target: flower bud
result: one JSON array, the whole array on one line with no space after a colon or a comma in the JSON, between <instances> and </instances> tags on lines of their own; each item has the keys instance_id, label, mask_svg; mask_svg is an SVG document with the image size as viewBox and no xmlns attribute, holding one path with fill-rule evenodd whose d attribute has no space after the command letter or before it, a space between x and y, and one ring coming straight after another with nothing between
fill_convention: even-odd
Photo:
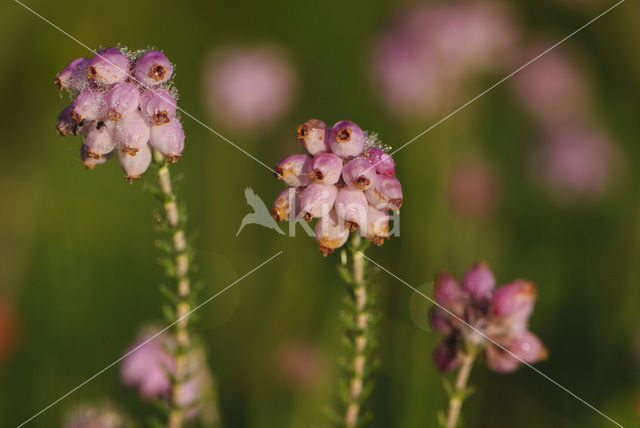
<instances>
[{"instance_id":1,"label":"flower bud","mask_svg":"<svg viewBox=\"0 0 640 428\"><path fill-rule=\"evenodd\" d=\"M312 181L309 175L311 168L312 160L308 155L302 154L293 154L281 160L274 169L277 178L281 179L288 185L294 187L306 186Z\"/></svg>"},{"instance_id":2,"label":"flower bud","mask_svg":"<svg viewBox=\"0 0 640 428\"><path fill-rule=\"evenodd\" d=\"M297 188L288 187L279 192L275 199L270 213L276 222L285 221L289 221L291 214L291 208L299 209L299 205L298 201L300 193ZM297 217L297 213L295 211L293 218Z\"/></svg>"},{"instance_id":3,"label":"flower bud","mask_svg":"<svg viewBox=\"0 0 640 428\"><path fill-rule=\"evenodd\" d=\"M378 147L371 147L367 153L367 158L374 167L376 172L380 174L387 175L395 175L395 163L391 155L385 152Z\"/></svg>"},{"instance_id":4,"label":"flower bud","mask_svg":"<svg viewBox=\"0 0 640 428\"><path fill-rule=\"evenodd\" d=\"M519 358L528 363L534 363L547 358L548 352L538 337L532 333L526 330L516 334L508 343L508 349Z\"/></svg>"},{"instance_id":5,"label":"flower bud","mask_svg":"<svg viewBox=\"0 0 640 428\"><path fill-rule=\"evenodd\" d=\"M82 144L86 147L86 154L96 159L100 159L101 156L113 151L115 148L115 141L113 136L113 132L115 127L115 122L111 121L105 122L98 122L88 130Z\"/></svg>"},{"instance_id":6,"label":"flower bud","mask_svg":"<svg viewBox=\"0 0 640 428\"><path fill-rule=\"evenodd\" d=\"M329 146L332 152L341 157L349 157L358 156L363 150L365 144L366 138L365 132L357 125L353 122L349 121L339 121L332 128L329 140Z\"/></svg>"},{"instance_id":7,"label":"flower bud","mask_svg":"<svg viewBox=\"0 0 640 428\"><path fill-rule=\"evenodd\" d=\"M388 209L398 212L402 205L403 199L401 184L398 179L392 176L388 176L380 174L376 174L373 185L366 190L365 194L369 203L379 209Z\"/></svg>"},{"instance_id":8,"label":"flower bud","mask_svg":"<svg viewBox=\"0 0 640 428\"><path fill-rule=\"evenodd\" d=\"M339 190L335 200L335 210L340 220L343 221L345 227L350 231L355 231L364 224L366 228L368 204L363 192L358 190L357 190L344 187Z\"/></svg>"},{"instance_id":9,"label":"flower bud","mask_svg":"<svg viewBox=\"0 0 640 428\"><path fill-rule=\"evenodd\" d=\"M116 123L114 135L117 146L122 153L132 156L136 156L137 152L146 146L149 140L150 134L149 124L144 120L140 113L136 111L124 117Z\"/></svg>"},{"instance_id":10,"label":"flower bud","mask_svg":"<svg viewBox=\"0 0 640 428\"><path fill-rule=\"evenodd\" d=\"M89 58L80 57L73 60L56 76L55 81L56 86L60 89L67 89L75 92L79 92L89 87L89 81L86 75L86 68L90 61Z\"/></svg>"},{"instance_id":11,"label":"flower bud","mask_svg":"<svg viewBox=\"0 0 640 428\"><path fill-rule=\"evenodd\" d=\"M389 217L386 211L381 211L370 205L367 206L367 222L361 227L360 232L362 236L369 240L374 244L379 246L384 243L385 239L389 239Z\"/></svg>"},{"instance_id":12,"label":"flower bud","mask_svg":"<svg viewBox=\"0 0 640 428\"><path fill-rule=\"evenodd\" d=\"M79 93L73 102L73 106L71 112L71 117L77 122L96 120L103 120L106 116L106 105L104 99L103 93L97 89L93 88L88 88Z\"/></svg>"},{"instance_id":13,"label":"flower bud","mask_svg":"<svg viewBox=\"0 0 640 428\"><path fill-rule=\"evenodd\" d=\"M343 178L345 182L350 188L362 190L363 191L372 186L376 176L376 171L372 164L365 158L358 157L353 159L345 164L343 170Z\"/></svg>"},{"instance_id":14,"label":"flower bud","mask_svg":"<svg viewBox=\"0 0 640 428\"><path fill-rule=\"evenodd\" d=\"M328 152L329 150L328 142L330 131L326 124L323 121L315 119L311 119L298 126L297 131L297 136L307 151L312 155L320 153Z\"/></svg>"},{"instance_id":15,"label":"flower bud","mask_svg":"<svg viewBox=\"0 0 640 428\"><path fill-rule=\"evenodd\" d=\"M437 303L448 309L452 309L458 302L461 296L461 290L456 280L448 274L442 272L437 274L434 289L434 298Z\"/></svg>"},{"instance_id":16,"label":"flower bud","mask_svg":"<svg viewBox=\"0 0 640 428\"><path fill-rule=\"evenodd\" d=\"M342 172L342 159L333 153L319 153L313 157L311 166L312 170L309 174L310 178L314 180L318 183L327 184L333 184L337 183Z\"/></svg>"},{"instance_id":17,"label":"flower bud","mask_svg":"<svg viewBox=\"0 0 640 428\"><path fill-rule=\"evenodd\" d=\"M468 270L462 280L462 289L466 292L470 294L473 299L479 301L487 297L495 287L495 278L493 274L486 263L487 262L478 262Z\"/></svg>"},{"instance_id":18,"label":"flower bud","mask_svg":"<svg viewBox=\"0 0 640 428\"><path fill-rule=\"evenodd\" d=\"M349 232L343 227L343 222L339 220L338 216L334 210L331 211L319 219L314 228L315 238L319 245L319 249L323 254L325 256L331 253L335 249L344 245L348 238Z\"/></svg>"},{"instance_id":19,"label":"flower bud","mask_svg":"<svg viewBox=\"0 0 640 428\"><path fill-rule=\"evenodd\" d=\"M125 179L131 183L135 180L140 179L141 174L145 172L151 163L152 157L152 150L150 144L146 144L140 147L135 156L132 156L121 150L118 151L120 165L125 173Z\"/></svg>"},{"instance_id":20,"label":"flower bud","mask_svg":"<svg viewBox=\"0 0 640 428\"><path fill-rule=\"evenodd\" d=\"M459 364L457 353L457 349L455 341L445 339L445 340L437 344L433 351L433 360L440 371L444 372L448 372L456 368Z\"/></svg>"},{"instance_id":21,"label":"flower bud","mask_svg":"<svg viewBox=\"0 0 640 428\"><path fill-rule=\"evenodd\" d=\"M107 160L111 158L114 152L112 151L96 158L88 153L87 148L84 144L81 144L80 149L81 159L81 163L88 169L94 169L98 165L104 164Z\"/></svg>"},{"instance_id":22,"label":"flower bud","mask_svg":"<svg viewBox=\"0 0 640 428\"><path fill-rule=\"evenodd\" d=\"M173 120L170 122L161 126L151 126L149 140L150 144L167 158L167 162L176 162L179 160L184 149L185 135L181 122L178 120Z\"/></svg>"},{"instance_id":23,"label":"flower bud","mask_svg":"<svg viewBox=\"0 0 640 428\"><path fill-rule=\"evenodd\" d=\"M509 373L515 371L520 363L520 361L512 355L500 348L494 345L490 345L486 347L487 363L490 369L496 372L503 373Z\"/></svg>"},{"instance_id":24,"label":"flower bud","mask_svg":"<svg viewBox=\"0 0 640 428\"><path fill-rule=\"evenodd\" d=\"M429 311L429 321L431 326L437 331L445 335L449 334L453 329L451 324L450 315L437 306L432 306Z\"/></svg>"},{"instance_id":25,"label":"flower bud","mask_svg":"<svg viewBox=\"0 0 640 428\"><path fill-rule=\"evenodd\" d=\"M328 185L316 183L310 183L301 193L300 200L301 210L300 214L307 222L314 218L318 218L326 216L332 209L339 189L334 185Z\"/></svg>"},{"instance_id":26,"label":"flower bud","mask_svg":"<svg viewBox=\"0 0 640 428\"><path fill-rule=\"evenodd\" d=\"M150 50L137 59L134 71L134 78L144 86L154 86L167 81L171 78L173 71L173 66L164 53L157 50Z\"/></svg>"},{"instance_id":27,"label":"flower bud","mask_svg":"<svg viewBox=\"0 0 640 428\"><path fill-rule=\"evenodd\" d=\"M62 136L65 136L73 132L75 126L75 122L71 116L72 104L63 109L58 117L58 121L56 127L58 134Z\"/></svg>"},{"instance_id":28,"label":"flower bud","mask_svg":"<svg viewBox=\"0 0 640 428\"><path fill-rule=\"evenodd\" d=\"M140 104L140 109L143 115L149 122L153 123L157 126L168 123L172 119L176 117L177 104L175 98L171 95L169 91L163 88L159 88L157 89L147 90L142 93Z\"/></svg>"},{"instance_id":29,"label":"flower bud","mask_svg":"<svg viewBox=\"0 0 640 428\"><path fill-rule=\"evenodd\" d=\"M503 286L494 291L492 298L492 314L499 317L510 317L514 322L521 321L525 321L532 313L536 297L536 288L533 283L522 280L517 280L512 283Z\"/></svg>"},{"instance_id":30,"label":"flower bud","mask_svg":"<svg viewBox=\"0 0 640 428\"><path fill-rule=\"evenodd\" d=\"M105 92L104 97L106 105L108 117L114 121L120 120L123 116L133 112L137 109L140 102L140 94L138 88L135 84L128 82L121 82Z\"/></svg>"},{"instance_id":31,"label":"flower bud","mask_svg":"<svg viewBox=\"0 0 640 428\"><path fill-rule=\"evenodd\" d=\"M124 81L130 73L130 63L129 58L124 55L118 48L113 47L110 47L99 50L86 67L86 74L88 78L92 78L97 82L102 84L108 86Z\"/></svg>"}]
</instances>

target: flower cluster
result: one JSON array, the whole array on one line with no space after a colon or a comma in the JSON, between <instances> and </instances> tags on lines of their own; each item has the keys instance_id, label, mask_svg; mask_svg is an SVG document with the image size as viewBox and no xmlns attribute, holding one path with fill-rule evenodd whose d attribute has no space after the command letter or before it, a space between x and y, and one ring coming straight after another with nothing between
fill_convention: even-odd
<instances>
[{"instance_id":1,"label":"flower cluster","mask_svg":"<svg viewBox=\"0 0 640 428\"><path fill-rule=\"evenodd\" d=\"M536 296L536 289L533 283L522 280L518 280L495 289L495 278L486 264L481 261L467 271L460 284L448 274L438 274L435 286L435 301L444 308L453 313L456 317L439 307L434 306L430 314L431 325L446 337L435 347L433 354L434 360L439 369L443 371L453 370L458 366L460 355L471 347L485 349L489 367L494 371L506 373L516 370L521 361L532 363L545 359L548 353L540 340L528 330L528 319L532 313ZM487 337L496 343L488 341Z\"/></svg>"},{"instance_id":2,"label":"flower cluster","mask_svg":"<svg viewBox=\"0 0 640 428\"><path fill-rule=\"evenodd\" d=\"M70 134L84 136L81 152L82 163L89 169L107 161L116 150L126 179L130 182L136 179L147 169L152 159L152 148L166 156L168 162L175 162L180 159L184 146L185 137L181 123L176 114L176 93L170 82L173 72L173 66L164 53L155 50L132 52L113 47L98 50L93 58L75 58L56 76L55 83L61 90L66 89L74 99L59 115L57 126L58 133L63 136Z\"/></svg>"},{"instance_id":3,"label":"flower cluster","mask_svg":"<svg viewBox=\"0 0 640 428\"><path fill-rule=\"evenodd\" d=\"M378 145L374 136L370 136L352 121L339 121L331 128L320 120L312 119L298 126L297 136L309 154L293 154L280 161L275 168L276 176L289 186L277 195L271 212L276 221L303 219L307 221L318 218L314 231L320 250L326 255L345 244L351 231L356 231L376 245L382 245L389 236L389 210L399 212L403 199L401 184L395 176L395 164L391 156Z\"/></svg>"}]
</instances>

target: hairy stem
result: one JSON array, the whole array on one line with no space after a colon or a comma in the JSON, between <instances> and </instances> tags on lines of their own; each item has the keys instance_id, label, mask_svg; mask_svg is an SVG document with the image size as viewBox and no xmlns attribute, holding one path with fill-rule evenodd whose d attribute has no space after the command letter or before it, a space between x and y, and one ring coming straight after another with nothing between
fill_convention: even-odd
<instances>
[{"instance_id":1,"label":"hairy stem","mask_svg":"<svg viewBox=\"0 0 640 428\"><path fill-rule=\"evenodd\" d=\"M191 286L189 276L189 259L186 236L183 227L184 219L181 219L177 203L177 197L172 185L172 181L168 164L159 152L154 151L154 159L160 165L157 174L159 183L163 198L164 208L171 235L175 268L176 294L177 298L176 305L176 319L180 319L175 328L175 335L177 346L175 357L175 370L173 378L168 424L168 428L179 428L183 426L184 418L184 410L180 404L184 401L180 397L183 383L187 380L187 357L190 351L192 341L189 329L189 318Z\"/></svg>"},{"instance_id":2,"label":"hairy stem","mask_svg":"<svg viewBox=\"0 0 640 428\"><path fill-rule=\"evenodd\" d=\"M346 428L353 428L357 426L361 405L367 359L366 351L370 336L369 327L371 317L368 311L368 304L367 285L364 277L365 259L359 249L361 240L359 234L354 234L352 241L353 252L352 257L353 296L354 302L352 318L355 326L355 331L352 337L353 357L350 363L350 377L348 387L348 400L344 417L344 424Z\"/></svg>"},{"instance_id":3,"label":"hairy stem","mask_svg":"<svg viewBox=\"0 0 640 428\"><path fill-rule=\"evenodd\" d=\"M463 402L467 388L467 384L476 354L475 350L474 351L466 352L461 355L461 364L457 374L453 392L450 398L446 424L446 428L454 428L457 426Z\"/></svg>"}]
</instances>

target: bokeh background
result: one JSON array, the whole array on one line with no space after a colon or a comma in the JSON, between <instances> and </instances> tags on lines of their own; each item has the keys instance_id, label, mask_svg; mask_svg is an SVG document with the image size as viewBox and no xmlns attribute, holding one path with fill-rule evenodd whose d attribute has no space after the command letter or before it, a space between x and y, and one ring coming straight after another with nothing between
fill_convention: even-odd
<instances>
[{"instance_id":1,"label":"bokeh background","mask_svg":"<svg viewBox=\"0 0 640 428\"><path fill-rule=\"evenodd\" d=\"M545 57L434 128L394 155L405 196L400 235L368 255L414 286L427 290L437 269L459 274L478 258L488 260L501 284L522 277L536 282L540 295L531 325L550 350L550 358L536 367L626 427L640 426L640 174L638 170L640 125L639 4L628 0ZM554 0L501 3L445 2L234 2L114 1L98 3L28 0L27 5L89 46L161 47L175 64L180 106L271 166L288 153L302 150L294 136L296 125L313 116L332 123L347 118L379 134L385 143L397 148L613 4L602 0ZM121 355L144 325L160 319L162 271L154 245L156 200L144 189L152 174L129 186L115 161L87 172L78 161L79 138L56 136L56 115L68 102L52 83L57 72L72 58L89 55L87 50L14 2L6 1L0 17L0 109L2 120L0 189L0 426L16 426ZM187 138L185 156L175 167L197 249L195 279L203 281L203 296L212 295L278 251L285 253L200 310L199 324L217 382L224 427L326 427L325 409L336 401L336 367L342 328L338 319L345 288L336 275L337 255L323 258L307 236L284 237L253 225L234 236L243 216L250 211L242 190L250 186L269 203L281 186L266 169L189 118L183 117ZM369 427L436 427L436 412L447 405L441 377L430 360L437 337L424 323L429 303L383 272L375 279L383 321L380 326L376 388L366 407L377 410ZM601 416L526 367L510 375L490 374L481 360L470 379L479 390L465 405L464 420L472 427L613 426ZM31 427L61 426L70 411L81 404L110 402L141 420L153 409L122 384L115 366L32 421ZM225 72L220 62L257 50L264 59L239 60Z\"/></svg>"}]
</instances>

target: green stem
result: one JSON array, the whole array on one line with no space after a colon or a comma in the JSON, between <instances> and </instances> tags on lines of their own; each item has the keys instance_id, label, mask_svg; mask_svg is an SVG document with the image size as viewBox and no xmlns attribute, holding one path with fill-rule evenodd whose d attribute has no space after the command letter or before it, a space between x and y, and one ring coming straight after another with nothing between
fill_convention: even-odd
<instances>
[{"instance_id":1,"label":"green stem","mask_svg":"<svg viewBox=\"0 0 640 428\"><path fill-rule=\"evenodd\" d=\"M466 393L468 381L476 355L476 351L469 351L463 353L461 356L461 363L454 386L454 390L450 398L446 424L446 428L454 428L457 426L462 406Z\"/></svg>"},{"instance_id":2,"label":"green stem","mask_svg":"<svg viewBox=\"0 0 640 428\"><path fill-rule=\"evenodd\" d=\"M353 250L352 259L353 297L354 301L352 319L355 331L352 336L353 358L350 364L350 376L348 386L348 400L344 416L344 424L346 428L353 428L357 426L361 406L367 357L366 352L370 339L370 330L371 316L368 310L368 296L367 285L364 278L365 260L360 248L361 239L359 234L354 234L351 244Z\"/></svg>"},{"instance_id":3,"label":"green stem","mask_svg":"<svg viewBox=\"0 0 640 428\"><path fill-rule=\"evenodd\" d=\"M189 318L188 314L191 309L190 299L191 287L189 276L189 260L187 244L183 224L178 207L176 193L174 192L168 163L164 162L163 156L158 152L154 150L154 158L159 167L157 174L160 187L163 197L165 214L171 233L171 239L174 257L176 279L176 319L181 319L175 325L175 335L177 346L175 357L175 370L172 382L172 388L168 421L168 428L182 428L184 420L184 410L179 403L183 402L180 396L183 384L186 380L188 374L187 359L191 350L192 340L189 328Z\"/></svg>"}]
</instances>

